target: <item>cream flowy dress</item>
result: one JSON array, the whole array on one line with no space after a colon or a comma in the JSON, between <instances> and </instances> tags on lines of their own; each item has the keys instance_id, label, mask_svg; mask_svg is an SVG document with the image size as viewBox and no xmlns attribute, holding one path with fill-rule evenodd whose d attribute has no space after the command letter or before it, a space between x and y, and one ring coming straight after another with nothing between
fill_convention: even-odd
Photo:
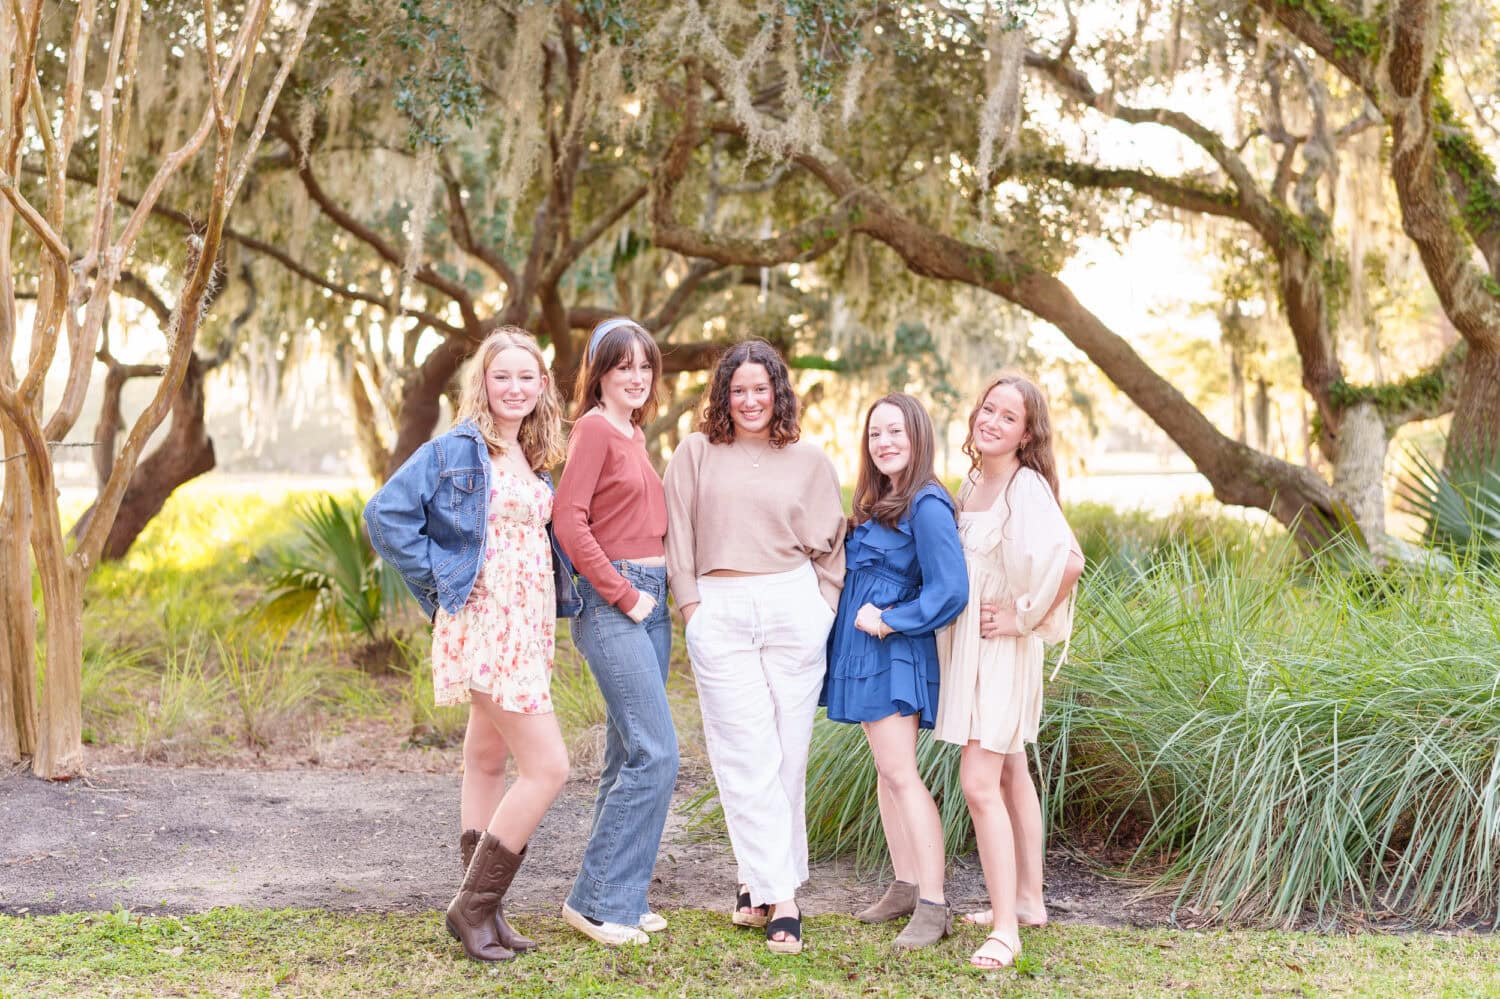
<instances>
[{"instance_id":1,"label":"cream flowy dress","mask_svg":"<svg viewBox=\"0 0 1500 999\"><path fill-rule=\"evenodd\" d=\"M936 634L942 679L934 736L961 745L977 740L982 748L1002 755L1020 751L1037 737L1042 705L1044 642L1063 642L1071 632L1073 607L1071 598L1048 615L1061 585L1070 553L1082 553L1047 481L1033 469L1021 467L990 509L960 511L959 528L968 567L971 599L956 621ZM980 638L980 607L985 603L1015 606L1022 637L989 639ZM958 492L961 509L973 492L976 479L972 473Z\"/></svg>"}]
</instances>

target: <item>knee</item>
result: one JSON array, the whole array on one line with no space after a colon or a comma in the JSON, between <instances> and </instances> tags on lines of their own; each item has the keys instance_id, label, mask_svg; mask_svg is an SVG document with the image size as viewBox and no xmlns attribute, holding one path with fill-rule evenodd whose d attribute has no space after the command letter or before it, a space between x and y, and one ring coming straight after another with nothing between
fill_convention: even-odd
<instances>
[{"instance_id":1,"label":"knee","mask_svg":"<svg viewBox=\"0 0 1500 999\"><path fill-rule=\"evenodd\" d=\"M480 777L502 781L507 761L507 753L497 747L480 745L475 740L467 739L464 744L463 757L465 770Z\"/></svg>"},{"instance_id":2,"label":"knee","mask_svg":"<svg viewBox=\"0 0 1500 999\"><path fill-rule=\"evenodd\" d=\"M1004 806L1000 787L992 780L961 774L960 779L961 788L970 811L988 814Z\"/></svg>"},{"instance_id":3,"label":"knee","mask_svg":"<svg viewBox=\"0 0 1500 999\"><path fill-rule=\"evenodd\" d=\"M679 748L674 735L653 747L647 758L647 770L654 777L668 784L675 780L679 764Z\"/></svg>"},{"instance_id":4,"label":"knee","mask_svg":"<svg viewBox=\"0 0 1500 999\"><path fill-rule=\"evenodd\" d=\"M894 793L901 794L915 787L922 787L920 775L914 765L909 761L881 763L877 761L876 768L879 779Z\"/></svg>"},{"instance_id":5,"label":"knee","mask_svg":"<svg viewBox=\"0 0 1500 999\"><path fill-rule=\"evenodd\" d=\"M675 779L679 762L679 749L674 731L668 730L664 733L636 734L632 742L628 766L654 782L672 783Z\"/></svg>"},{"instance_id":6,"label":"knee","mask_svg":"<svg viewBox=\"0 0 1500 999\"><path fill-rule=\"evenodd\" d=\"M563 790L570 775L569 762L565 753L561 753L553 757L545 760L530 768L530 772L523 774L525 778L535 782L539 787L554 797Z\"/></svg>"},{"instance_id":7,"label":"knee","mask_svg":"<svg viewBox=\"0 0 1500 999\"><path fill-rule=\"evenodd\" d=\"M1031 785L1031 777L1025 755L1017 752L1007 759L1000 776L1000 784L1005 794L1012 794L1019 790L1023 790Z\"/></svg>"}]
</instances>

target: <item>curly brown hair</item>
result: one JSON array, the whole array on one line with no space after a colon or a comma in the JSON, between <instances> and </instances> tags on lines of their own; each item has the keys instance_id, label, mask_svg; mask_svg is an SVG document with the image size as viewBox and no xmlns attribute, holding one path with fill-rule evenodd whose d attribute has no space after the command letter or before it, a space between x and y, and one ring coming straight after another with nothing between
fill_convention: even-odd
<instances>
[{"instance_id":1,"label":"curly brown hair","mask_svg":"<svg viewBox=\"0 0 1500 999\"><path fill-rule=\"evenodd\" d=\"M929 414L917 399L905 393L893 393L876 400L867 411L863 426L858 476L854 493L852 524L856 526L871 519L888 528L894 528L909 509L917 493L931 483L941 486L935 472L936 436ZM875 466L869 447L870 426L874 411L883 404L895 407L902 414L910 447L908 464L893 480Z\"/></svg>"},{"instance_id":2,"label":"curly brown hair","mask_svg":"<svg viewBox=\"0 0 1500 999\"><path fill-rule=\"evenodd\" d=\"M759 364L767 371L773 390L773 409L769 428L771 446L781 448L796 442L800 437L798 398L792 386L789 368L777 350L768 342L759 338L750 338L735 344L726 350L717 361L698 428L713 444L729 444L735 439L735 429L730 408L730 383L737 370L745 364Z\"/></svg>"},{"instance_id":3,"label":"curly brown hair","mask_svg":"<svg viewBox=\"0 0 1500 999\"><path fill-rule=\"evenodd\" d=\"M1039 387L1023 375L1006 372L993 379L980 393L969 417L967 434L961 450L971 459L971 472L980 469L981 456L974 442L975 423L989 394L996 388L1006 385L1014 388L1022 398L1026 413L1025 438L1016 453L1021 466L1033 469L1048 483L1055 497L1060 497L1058 476L1056 472L1050 416L1046 400Z\"/></svg>"}]
</instances>

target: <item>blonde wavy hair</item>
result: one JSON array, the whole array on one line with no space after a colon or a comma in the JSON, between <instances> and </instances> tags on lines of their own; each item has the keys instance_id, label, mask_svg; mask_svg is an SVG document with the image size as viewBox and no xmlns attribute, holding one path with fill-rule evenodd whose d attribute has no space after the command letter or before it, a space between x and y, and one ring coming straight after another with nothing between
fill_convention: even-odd
<instances>
[{"instance_id":1,"label":"blonde wavy hair","mask_svg":"<svg viewBox=\"0 0 1500 999\"><path fill-rule=\"evenodd\" d=\"M512 348L522 348L534 357L544 382L533 412L523 419L518 435L523 453L533 471L540 471L561 462L566 454L562 420L562 408L546 361L534 337L520 327L504 326L491 333L481 344L465 370L457 415L459 421L470 420L476 425L492 453L503 453L508 446L500 436L492 418L486 387L486 371L500 351Z\"/></svg>"}]
</instances>

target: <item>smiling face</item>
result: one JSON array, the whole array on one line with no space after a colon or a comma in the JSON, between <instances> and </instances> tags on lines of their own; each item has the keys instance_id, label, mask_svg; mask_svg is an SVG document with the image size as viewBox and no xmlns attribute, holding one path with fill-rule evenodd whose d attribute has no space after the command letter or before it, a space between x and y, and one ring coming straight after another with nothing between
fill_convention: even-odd
<instances>
[{"instance_id":1,"label":"smiling face","mask_svg":"<svg viewBox=\"0 0 1500 999\"><path fill-rule=\"evenodd\" d=\"M1024 400L1019 390L1009 383L993 387L985 397L974 419L972 437L975 449L986 458L1000 458L1013 454L1031 439L1027 427L1027 414Z\"/></svg>"},{"instance_id":2,"label":"smiling face","mask_svg":"<svg viewBox=\"0 0 1500 999\"><path fill-rule=\"evenodd\" d=\"M485 370L485 385L490 414L498 426L516 426L536 409L538 400L546 384L546 379L532 353L522 347L508 347L497 352Z\"/></svg>"},{"instance_id":3,"label":"smiling face","mask_svg":"<svg viewBox=\"0 0 1500 999\"><path fill-rule=\"evenodd\" d=\"M896 483L911 461L912 447L904 414L899 408L889 403L881 403L871 411L868 422L867 448L877 471Z\"/></svg>"},{"instance_id":4,"label":"smiling face","mask_svg":"<svg viewBox=\"0 0 1500 999\"><path fill-rule=\"evenodd\" d=\"M771 378L765 367L758 363L744 363L737 368L731 378L729 388L729 410L737 436L763 437L767 435L774 412L774 394Z\"/></svg>"},{"instance_id":5,"label":"smiling face","mask_svg":"<svg viewBox=\"0 0 1500 999\"><path fill-rule=\"evenodd\" d=\"M607 412L627 418L632 413L643 406L650 396L655 374L651 362L639 343L633 343L629 353L621 357L619 363L601 375L600 382L600 400Z\"/></svg>"}]
</instances>

